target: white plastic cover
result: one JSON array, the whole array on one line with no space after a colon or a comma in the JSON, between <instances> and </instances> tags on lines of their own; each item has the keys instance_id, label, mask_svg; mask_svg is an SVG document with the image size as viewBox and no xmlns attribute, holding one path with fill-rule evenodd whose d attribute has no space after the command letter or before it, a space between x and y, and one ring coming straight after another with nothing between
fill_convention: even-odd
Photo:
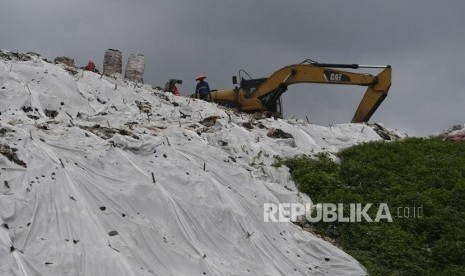
<instances>
[{"instance_id":1,"label":"white plastic cover","mask_svg":"<svg viewBox=\"0 0 465 276\"><path fill-rule=\"evenodd\" d=\"M79 71L73 76L58 65L52 65L34 57L31 61L0 61L0 145L8 146L0 156L0 275L275 275L366 275L365 271L356 260L328 242L314 236L291 223L265 223L263 219L263 203L308 202L310 198L298 194L286 168L272 168L275 155L288 156L338 150L361 142L381 139L369 126L351 124L323 127L296 121L262 119L254 122L252 130L241 125L251 120L251 116L227 111L213 104L156 91L147 86L140 88L87 71ZM277 139L266 136L270 128L278 128L293 135L294 139ZM139 110L136 101L152 108L150 114ZM210 119L208 128L199 122L210 116L218 116Z\"/></svg>"}]
</instances>

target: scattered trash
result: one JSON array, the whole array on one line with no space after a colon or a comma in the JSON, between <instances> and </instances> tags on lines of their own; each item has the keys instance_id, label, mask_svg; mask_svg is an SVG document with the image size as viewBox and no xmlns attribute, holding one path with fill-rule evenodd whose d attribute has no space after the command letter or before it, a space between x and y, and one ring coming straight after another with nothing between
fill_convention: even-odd
<instances>
[{"instance_id":1,"label":"scattered trash","mask_svg":"<svg viewBox=\"0 0 465 276\"><path fill-rule=\"evenodd\" d=\"M250 130L252 130L254 128L251 122L246 122L242 123L242 126L247 129Z\"/></svg>"},{"instance_id":2,"label":"scattered trash","mask_svg":"<svg viewBox=\"0 0 465 276\"><path fill-rule=\"evenodd\" d=\"M385 140L390 141L397 140L401 138L399 135L394 132L387 129L381 125L376 123L370 125L373 129L379 136Z\"/></svg>"},{"instance_id":3,"label":"scattered trash","mask_svg":"<svg viewBox=\"0 0 465 276\"><path fill-rule=\"evenodd\" d=\"M96 100L101 104L106 104L106 101L102 100L98 97L96 97Z\"/></svg>"},{"instance_id":4,"label":"scattered trash","mask_svg":"<svg viewBox=\"0 0 465 276\"><path fill-rule=\"evenodd\" d=\"M267 129L267 127L262 124L264 123L259 122L255 124L258 128L263 129Z\"/></svg>"},{"instance_id":5,"label":"scattered trash","mask_svg":"<svg viewBox=\"0 0 465 276\"><path fill-rule=\"evenodd\" d=\"M206 118L201 121L200 123L205 126L208 127L215 125L217 120L221 118L222 117L216 116L210 116Z\"/></svg>"},{"instance_id":6,"label":"scattered trash","mask_svg":"<svg viewBox=\"0 0 465 276\"><path fill-rule=\"evenodd\" d=\"M17 153L16 155L17 149L15 148L11 148L7 145L0 144L0 154L4 155L7 159L25 168L27 168L27 167L26 163L18 158Z\"/></svg>"},{"instance_id":7,"label":"scattered trash","mask_svg":"<svg viewBox=\"0 0 465 276\"><path fill-rule=\"evenodd\" d=\"M89 131L103 139L107 140L113 137L117 133L124 136L129 136L135 139L139 139L138 135L134 135L131 131L124 129L113 128L107 127L103 127L99 125L95 125L91 127L83 126L78 126L81 128L85 130Z\"/></svg>"},{"instance_id":8,"label":"scattered trash","mask_svg":"<svg viewBox=\"0 0 465 276\"><path fill-rule=\"evenodd\" d=\"M146 113L150 113L152 108L152 107L150 103L145 101L145 102L138 101L136 100L135 102L137 107L138 107L140 111Z\"/></svg>"},{"instance_id":9,"label":"scattered trash","mask_svg":"<svg viewBox=\"0 0 465 276\"><path fill-rule=\"evenodd\" d=\"M279 139L286 139L293 138L293 136L291 134L287 133L280 129L271 128L267 134L268 137Z\"/></svg>"},{"instance_id":10,"label":"scattered trash","mask_svg":"<svg viewBox=\"0 0 465 276\"><path fill-rule=\"evenodd\" d=\"M14 130L10 130L5 128L1 128L0 131L0 137L4 137L6 133L11 132L15 132Z\"/></svg>"},{"instance_id":11,"label":"scattered trash","mask_svg":"<svg viewBox=\"0 0 465 276\"><path fill-rule=\"evenodd\" d=\"M448 129L443 131L439 134L435 135L430 136L432 137L437 137L441 139L450 141L455 142L465 142L465 125L454 125Z\"/></svg>"},{"instance_id":12,"label":"scattered trash","mask_svg":"<svg viewBox=\"0 0 465 276\"><path fill-rule=\"evenodd\" d=\"M34 111L32 110L34 109L30 106L25 107L27 106L23 106L21 109L26 113Z\"/></svg>"},{"instance_id":13,"label":"scattered trash","mask_svg":"<svg viewBox=\"0 0 465 276\"><path fill-rule=\"evenodd\" d=\"M192 117L191 116L191 115L183 113L184 112L179 111L180 115L180 118L185 119Z\"/></svg>"},{"instance_id":14,"label":"scattered trash","mask_svg":"<svg viewBox=\"0 0 465 276\"><path fill-rule=\"evenodd\" d=\"M465 133L456 133L452 134L449 134L446 138L446 140L449 140L455 142L465 142Z\"/></svg>"},{"instance_id":15,"label":"scattered trash","mask_svg":"<svg viewBox=\"0 0 465 276\"><path fill-rule=\"evenodd\" d=\"M37 124L36 127L39 129L46 130L50 130L50 129L49 125L48 125L44 123L39 123L41 124Z\"/></svg>"},{"instance_id":16,"label":"scattered trash","mask_svg":"<svg viewBox=\"0 0 465 276\"><path fill-rule=\"evenodd\" d=\"M0 59L11 61L11 60L18 61L27 61L31 60L31 55L35 55L38 56L38 54L30 52L28 53L24 53L12 52L8 51L0 50Z\"/></svg>"},{"instance_id":17,"label":"scattered trash","mask_svg":"<svg viewBox=\"0 0 465 276\"><path fill-rule=\"evenodd\" d=\"M66 65L70 67L75 67L74 59L64 56L59 56L61 57L57 57L54 59L54 63L56 64L60 63Z\"/></svg>"},{"instance_id":18,"label":"scattered trash","mask_svg":"<svg viewBox=\"0 0 465 276\"><path fill-rule=\"evenodd\" d=\"M45 109L44 111L46 116L51 118L55 118L59 113L59 112L55 110L51 110Z\"/></svg>"}]
</instances>

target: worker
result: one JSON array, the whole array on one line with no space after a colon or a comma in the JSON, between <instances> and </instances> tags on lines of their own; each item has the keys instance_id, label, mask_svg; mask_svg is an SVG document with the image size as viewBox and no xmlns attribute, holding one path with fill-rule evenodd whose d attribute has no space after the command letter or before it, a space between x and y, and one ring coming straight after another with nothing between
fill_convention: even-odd
<instances>
[{"instance_id":1,"label":"worker","mask_svg":"<svg viewBox=\"0 0 465 276\"><path fill-rule=\"evenodd\" d=\"M84 67L84 70L90 71L94 72L95 70L95 65L93 61L89 60L88 64Z\"/></svg>"},{"instance_id":2,"label":"worker","mask_svg":"<svg viewBox=\"0 0 465 276\"><path fill-rule=\"evenodd\" d=\"M180 93L178 89L174 83L173 87L172 92L175 96L180 96Z\"/></svg>"},{"instance_id":3,"label":"worker","mask_svg":"<svg viewBox=\"0 0 465 276\"><path fill-rule=\"evenodd\" d=\"M81 67L81 69L83 69L87 71L96 72L94 73L100 74L100 73L95 64L93 61L89 60L88 64L85 67Z\"/></svg>"},{"instance_id":4,"label":"worker","mask_svg":"<svg viewBox=\"0 0 465 276\"><path fill-rule=\"evenodd\" d=\"M197 94L199 95L200 99L205 100L207 100L210 93L210 90L209 85L205 80L206 76L199 74L196 79L198 81L195 92L197 98Z\"/></svg>"},{"instance_id":5,"label":"worker","mask_svg":"<svg viewBox=\"0 0 465 276\"><path fill-rule=\"evenodd\" d=\"M176 96L180 96L180 94L179 90L176 85L177 84L182 84L182 80L172 79L171 79L165 84L165 87L164 91L170 92Z\"/></svg>"}]
</instances>

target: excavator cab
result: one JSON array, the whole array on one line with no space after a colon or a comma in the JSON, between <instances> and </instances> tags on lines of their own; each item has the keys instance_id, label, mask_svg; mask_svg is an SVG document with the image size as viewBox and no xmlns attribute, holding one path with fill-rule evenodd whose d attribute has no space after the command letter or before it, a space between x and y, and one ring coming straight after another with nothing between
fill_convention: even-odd
<instances>
[{"instance_id":1,"label":"excavator cab","mask_svg":"<svg viewBox=\"0 0 465 276\"><path fill-rule=\"evenodd\" d=\"M268 79L266 78L253 79L247 80L242 78L241 81L240 88L244 91L246 99L247 98L249 98L252 93L263 83Z\"/></svg>"},{"instance_id":2,"label":"excavator cab","mask_svg":"<svg viewBox=\"0 0 465 276\"><path fill-rule=\"evenodd\" d=\"M239 70L239 75L238 75L240 80L239 87L242 91L244 93L244 97L246 98L250 98L250 97L257 89L259 87L265 82L269 79L267 78L259 78L253 79L244 69L240 69L242 70ZM239 79L235 76L233 76L232 79L233 84L238 84L237 80ZM249 78L247 79L246 79L242 76L244 75Z\"/></svg>"},{"instance_id":3,"label":"excavator cab","mask_svg":"<svg viewBox=\"0 0 465 276\"><path fill-rule=\"evenodd\" d=\"M249 80L242 77L240 79L239 87L236 86L237 91L241 90L245 98L251 98L251 96L257 89L259 87L269 79L267 78L259 78L253 79L243 70L239 71L243 72L249 76ZM265 96L260 99L262 105L265 109L273 114L282 114L282 103L280 95L287 89L287 85L285 89L281 89L281 93L279 93L279 96L276 96L276 93L271 93ZM233 84L238 84L236 76L233 76L232 79ZM241 75L239 72L239 77Z\"/></svg>"}]
</instances>

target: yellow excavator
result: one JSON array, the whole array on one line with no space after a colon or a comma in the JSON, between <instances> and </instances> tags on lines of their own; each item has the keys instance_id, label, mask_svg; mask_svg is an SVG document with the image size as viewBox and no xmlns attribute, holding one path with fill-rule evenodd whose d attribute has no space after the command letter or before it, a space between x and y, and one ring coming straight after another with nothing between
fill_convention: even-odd
<instances>
[{"instance_id":1,"label":"yellow excavator","mask_svg":"<svg viewBox=\"0 0 465 276\"><path fill-rule=\"evenodd\" d=\"M391 65L384 66L349 64L333 64L319 63L308 59L300 63L287 66L274 72L270 77L266 78L253 79L243 70L239 71L240 84L233 89L214 91L210 92L208 100L241 111L250 113L267 111L276 114L282 114L281 95L286 92L289 85L300 83L313 83L368 86L368 88L359 105L352 119L353 123L367 122L385 98L391 85ZM357 73L335 69L336 68L358 69L361 68L382 68L383 70L376 76L364 73ZM241 77L241 73L245 73L250 79L245 79ZM233 76L233 84L237 84L237 77Z\"/></svg>"}]
</instances>

